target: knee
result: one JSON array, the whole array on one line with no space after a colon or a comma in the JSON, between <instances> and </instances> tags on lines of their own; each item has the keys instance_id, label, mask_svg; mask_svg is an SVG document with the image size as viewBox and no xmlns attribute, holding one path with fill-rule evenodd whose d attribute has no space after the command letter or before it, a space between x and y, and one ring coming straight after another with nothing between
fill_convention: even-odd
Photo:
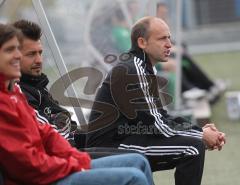
<instances>
[{"instance_id":1,"label":"knee","mask_svg":"<svg viewBox=\"0 0 240 185\"><path fill-rule=\"evenodd\" d=\"M135 153L137 154L132 154L133 159L134 161L139 163L142 164L143 167L145 167L149 165L149 163L147 159L144 155L140 154L139 154Z\"/></svg>"},{"instance_id":2,"label":"knee","mask_svg":"<svg viewBox=\"0 0 240 185\"><path fill-rule=\"evenodd\" d=\"M143 162L147 163L147 159L143 154L139 154L137 153L132 155L135 155L133 156L135 160L143 161Z\"/></svg>"},{"instance_id":3,"label":"knee","mask_svg":"<svg viewBox=\"0 0 240 185\"><path fill-rule=\"evenodd\" d=\"M194 146L197 150L200 156L204 156L205 154L205 144L203 140L201 139L197 139L195 143L194 142Z\"/></svg>"},{"instance_id":4,"label":"knee","mask_svg":"<svg viewBox=\"0 0 240 185\"><path fill-rule=\"evenodd\" d=\"M149 184L145 175L141 170L134 168L129 168L127 172L128 175L131 182L133 182L130 184L137 185L145 185Z\"/></svg>"}]
</instances>

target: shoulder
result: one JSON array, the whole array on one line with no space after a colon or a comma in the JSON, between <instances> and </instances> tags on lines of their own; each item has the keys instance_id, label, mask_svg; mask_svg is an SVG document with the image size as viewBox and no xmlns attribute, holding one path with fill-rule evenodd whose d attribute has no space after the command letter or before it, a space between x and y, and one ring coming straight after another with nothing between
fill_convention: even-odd
<instances>
[{"instance_id":1,"label":"shoulder","mask_svg":"<svg viewBox=\"0 0 240 185\"><path fill-rule=\"evenodd\" d=\"M20 82L18 85L19 91L23 93L21 94L24 94L28 100L29 101L36 101L38 102L39 97L39 93L37 89L30 85L25 83Z\"/></svg>"},{"instance_id":2,"label":"shoulder","mask_svg":"<svg viewBox=\"0 0 240 185\"><path fill-rule=\"evenodd\" d=\"M111 73L115 72L116 73L123 71L125 71L126 74L136 74L136 66L134 60L135 57L134 56L130 54L131 55L127 56L128 55L127 53L125 54L120 55L120 62L112 68Z\"/></svg>"},{"instance_id":3,"label":"shoulder","mask_svg":"<svg viewBox=\"0 0 240 185\"><path fill-rule=\"evenodd\" d=\"M10 93L0 92L0 102L1 112L12 112L17 109L16 108L16 107L19 101L19 99L18 92L19 94L18 90L16 93Z\"/></svg>"},{"instance_id":4,"label":"shoulder","mask_svg":"<svg viewBox=\"0 0 240 185\"><path fill-rule=\"evenodd\" d=\"M33 92L37 91L37 89L30 85L26 83L20 81L19 84L19 86L24 93L27 92Z\"/></svg>"}]
</instances>

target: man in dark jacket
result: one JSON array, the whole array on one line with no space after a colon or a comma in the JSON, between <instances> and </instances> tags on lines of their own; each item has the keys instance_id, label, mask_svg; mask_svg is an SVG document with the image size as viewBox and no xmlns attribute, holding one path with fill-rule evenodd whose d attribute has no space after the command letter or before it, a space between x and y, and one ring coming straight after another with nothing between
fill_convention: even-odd
<instances>
[{"instance_id":1,"label":"man in dark jacket","mask_svg":"<svg viewBox=\"0 0 240 185\"><path fill-rule=\"evenodd\" d=\"M108 75L99 89L97 94L95 100L90 117L89 129L91 132L88 138L88 146L94 146L117 147L123 149L135 150L146 155L150 162L153 171L171 169L176 167L175 178L176 185L200 185L202 176L204 163L205 147L212 149L221 149L225 141L225 134L218 131L213 124L207 124L204 128L200 128L181 117L171 117L162 107L162 103L159 95L158 80L155 75L153 66L158 62L167 62L170 55L171 44L169 28L163 20L153 17L145 17L140 20L133 26L131 34L132 47L130 53L119 57L123 60L115 66Z\"/></svg>"},{"instance_id":2,"label":"man in dark jacket","mask_svg":"<svg viewBox=\"0 0 240 185\"><path fill-rule=\"evenodd\" d=\"M21 70L22 76L21 76L19 84L23 92L26 96L30 105L35 109L37 117L40 122L47 123L51 123L52 127L54 128L65 138L73 145L75 145L74 140L74 132L77 128L77 124L72 120L69 112L65 109L59 105L57 101L53 99L52 95L48 92L47 86L49 82L48 78L42 71L42 67L43 59L42 57L43 47L41 43L40 38L42 34L41 29L38 25L32 22L24 20L21 20L14 23L14 26L22 31L23 35L23 40L21 44L21 51L23 56L21 62Z\"/></svg>"}]
</instances>

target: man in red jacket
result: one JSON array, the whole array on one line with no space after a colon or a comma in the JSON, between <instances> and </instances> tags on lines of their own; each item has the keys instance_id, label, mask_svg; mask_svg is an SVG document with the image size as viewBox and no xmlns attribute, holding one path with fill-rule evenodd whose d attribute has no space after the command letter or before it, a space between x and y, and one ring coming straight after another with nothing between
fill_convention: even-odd
<instances>
[{"instance_id":1,"label":"man in red jacket","mask_svg":"<svg viewBox=\"0 0 240 185\"><path fill-rule=\"evenodd\" d=\"M86 184L90 185L97 184L126 185L124 184L139 185L148 185L153 184L151 172L149 165L145 158L138 154L129 154L102 158L95 160L91 160L88 154L84 152L80 152L74 148L48 124L43 124L37 121L34 110L29 106L25 97L18 86L14 84L14 80L21 77L19 62L22 56L19 50L19 33L13 26L0 24L0 116L0 168L6 185L24 184L39 185L55 184L59 185L78 184Z\"/></svg>"}]
</instances>

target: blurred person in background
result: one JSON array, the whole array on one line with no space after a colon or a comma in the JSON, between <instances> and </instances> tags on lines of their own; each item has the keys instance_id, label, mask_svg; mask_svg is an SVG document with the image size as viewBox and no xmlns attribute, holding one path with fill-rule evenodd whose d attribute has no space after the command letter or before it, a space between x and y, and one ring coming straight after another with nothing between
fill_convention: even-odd
<instances>
[{"instance_id":1,"label":"blurred person in background","mask_svg":"<svg viewBox=\"0 0 240 185\"><path fill-rule=\"evenodd\" d=\"M122 10L117 8L114 12L112 16L112 21L111 19L112 25L112 35L114 46L112 47L116 47L118 54L121 54L128 51L129 50L131 46L130 33L130 29L123 14Z\"/></svg>"},{"instance_id":2,"label":"blurred person in background","mask_svg":"<svg viewBox=\"0 0 240 185\"><path fill-rule=\"evenodd\" d=\"M192 57L187 51L186 45L182 44L182 46L181 51L180 49L182 59L181 62L182 75L180 76L182 77L181 82L182 86L181 87L183 97L187 99L192 99L201 97L205 96L210 103L210 104L214 104L218 101L222 94L226 89L226 85L223 81L219 80L214 82L196 63ZM175 55L176 57L176 52L177 50L175 46L174 46L170 56L170 58L169 62L165 63L159 63L156 65L156 69L157 69L160 76L164 74L169 78L174 78L169 80L169 84L168 85L171 89L169 92L174 95L175 84L176 63Z\"/></svg>"},{"instance_id":3,"label":"blurred person in background","mask_svg":"<svg viewBox=\"0 0 240 185\"><path fill-rule=\"evenodd\" d=\"M166 3L162 2L158 2L157 5L156 17L158 17L162 19L167 23L169 23L169 19L168 21L169 15L169 11Z\"/></svg>"},{"instance_id":4,"label":"blurred person in background","mask_svg":"<svg viewBox=\"0 0 240 185\"><path fill-rule=\"evenodd\" d=\"M132 21L133 22L137 21L139 18L139 11L140 7L139 5L139 1L135 0L128 0L127 3L127 7L130 17Z\"/></svg>"},{"instance_id":5,"label":"blurred person in background","mask_svg":"<svg viewBox=\"0 0 240 185\"><path fill-rule=\"evenodd\" d=\"M221 80L214 82L196 63L193 58L189 53L187 49L187 45L184 43L182 43L180 50L182 58L181 62L182 76L182 80L181 78L182 85L181 89L183 94L183 97L187 99L196 99L200 97L206 96L206 97L211 104L215 103L219 99L221 95L226 89L226 84ZM169 62L165 63L158 63L155 68L158 70L159 74L164 73L169 78L169 82L168 87L169 91L173 96L175 87L174 85L175 83L176 63L175 58L177 50L175 46L172 51ZM162 19L167 22L169 21L169 10L167 4L164 2L158 2L157 7L156 16ZM167 74L164 72L170 72Z\"/></svg>"}]
</instances>

